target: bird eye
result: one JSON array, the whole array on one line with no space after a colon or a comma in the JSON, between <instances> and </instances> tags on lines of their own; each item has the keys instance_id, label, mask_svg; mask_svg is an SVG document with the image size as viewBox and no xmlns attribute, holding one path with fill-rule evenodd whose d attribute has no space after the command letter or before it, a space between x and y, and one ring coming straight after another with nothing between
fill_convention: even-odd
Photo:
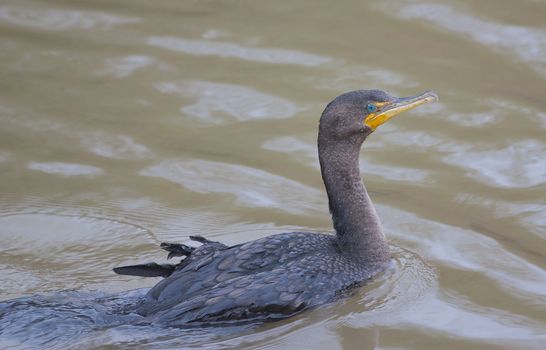
<instances>
[{"instance_id":1,"label":"bird eye","mask_svg":"<svg viewBox=\"0 0 546 350\"><path fill-rule=\"evenodd\" d=\"M371 103L367 105L367 111L370 112L375 112L377 110L377 106L373 104L371 104Z\"/></svg>"}]
</instances>

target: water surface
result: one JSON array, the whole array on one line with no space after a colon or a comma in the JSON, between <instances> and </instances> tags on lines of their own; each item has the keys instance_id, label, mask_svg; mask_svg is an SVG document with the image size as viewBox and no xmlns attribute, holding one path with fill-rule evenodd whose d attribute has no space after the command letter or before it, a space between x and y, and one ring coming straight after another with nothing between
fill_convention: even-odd
<instances>
[{"instance_id":1,"label":"water surface","mask_svg":"<svg viewBox=\"0 0 546 350\"><path fill-rule=\"evenodd\" d=\"M546 41L545 4L538 1L468 1L351 1L340 4L323 1L238 2L230 1L4 1L0 8L0 301L17 299L21 309L0 319L0 348L140 348L339 349L542 349L546 341L546 130ZM331 230L315 149L317 122L324 105L343 91L376 87L402 97L434 88L442 102L407 113L379 129L366 142L361 158L362 175L377 207L393 250L397 267L349 299L275 324L237 329L182 330L139 328L107 318L120 302L136 298L158 280L113 275L112 266L166 259L157 246L160 241L187 241L190 234L200 234L232 245L287 230ZM49 311L69 302L74 314Z\"/></svg>"}]
</instances>

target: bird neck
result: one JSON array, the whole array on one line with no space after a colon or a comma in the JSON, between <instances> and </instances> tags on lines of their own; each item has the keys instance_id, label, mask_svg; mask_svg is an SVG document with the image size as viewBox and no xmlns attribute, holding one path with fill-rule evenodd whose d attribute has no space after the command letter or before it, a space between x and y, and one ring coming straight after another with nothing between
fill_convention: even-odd
<instances>
[{"instance_id":1,"label":"bird neck","mask_svg":"<svg viewBox=\"0 0 546 350\"><path fill-rule=\"evenodd\" d=\"M319 137L319 158L322 176L328 196L330 212L340 248L345 253L350 254L370 262L382 262L389 259L388 245L378 215L362 181L359 169L359 155L361 146L360 142L321 142Z\"/></svg>"}]
</instances>

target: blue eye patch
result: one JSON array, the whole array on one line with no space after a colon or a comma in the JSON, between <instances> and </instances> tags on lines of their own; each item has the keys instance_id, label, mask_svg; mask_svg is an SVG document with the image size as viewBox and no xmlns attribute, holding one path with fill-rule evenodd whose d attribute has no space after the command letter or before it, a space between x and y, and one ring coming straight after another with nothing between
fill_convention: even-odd
<instances>
[{"instance_id":1,"label":"blue eye patch","mask_svg":"<svg viewBox=\"0 0 546 350\"><path fill-rule=\"evenodd\" d=\"M366 108L367 108L367 111L371 113L371 112L375 112L377 110L377 106L373 104L369 103Z\"/></svg>"}]
</instances>

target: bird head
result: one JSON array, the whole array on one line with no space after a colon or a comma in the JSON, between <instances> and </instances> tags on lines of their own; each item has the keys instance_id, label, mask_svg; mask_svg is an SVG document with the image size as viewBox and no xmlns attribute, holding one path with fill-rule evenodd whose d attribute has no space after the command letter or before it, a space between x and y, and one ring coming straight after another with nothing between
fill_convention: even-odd
<instances>
[{"instance_id":1,"label":"bird head","mask_svg":"<svg viewBox=\"0 0 546 350\"><path fill-rule=\"evenodd\" d=\"M353 141L362 143L366 137L374 131L380 126L395 116L403 112L424 104L437 101L438 97L434 92L428 91L416 96L406 97L400 98L392 96L385 92L380 90L357 90L340 95L327 105L321 117L319 131L319 140L321 135L332 141Z\"/></svg>"}]
</instances>

